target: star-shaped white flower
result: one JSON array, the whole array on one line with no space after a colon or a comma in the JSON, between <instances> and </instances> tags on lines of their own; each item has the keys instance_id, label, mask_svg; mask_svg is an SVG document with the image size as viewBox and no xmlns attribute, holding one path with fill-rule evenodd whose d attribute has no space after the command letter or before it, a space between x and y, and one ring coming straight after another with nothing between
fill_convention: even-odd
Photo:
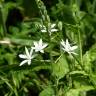
<instances>
[{"instance_id":1,"label":"star-shaped white flower","mask_svg":"<svg viewBox=\"0 0 96 96\"><path fill-rule=\"evenodd\" d=\"M50 36L52 32L56 32L59 31L55 28L53 28L57 25L55 24L51 24L50 29ZM42 27L41 31L42 32L44 33L48 31L47 30L46 26L43 25L43 26L40 25L41 29Z\"/></svg>"},{"instance_id":2,"label":"star-shaped white flower","mask_svg":"<svg viewBox=\"0 0 96 96\"><path fill-rule=\"evenodd\" d=\"M34 43L34 47L31 48L35 50L35 52L39 52L44 53L44 50L42 50L46 47L47 47L48 44L42 42L42 39L38 40L40 41L35 41Z\"/></svg>"},{"instance_id":3,"label":"star-shaped white flower","mask_svg":"<svg viewBox=\"0 0 96 96\"><path fill-rule=\"evenodd\" d=\"M20 63L20 67L21 66L26 63L28 63L29 66L31 64L31 60L37 55L33 55L33 49L30 50L30 53L26 47L25 48L25 54L20 54L19 57L23 59L26 59L24 60Z\"/></svg>"},{"instance_id":4,"label":"star-shaped white flower","mask_svg":"<svg viewBox=\"0 0 96 96\"><path fill-rule=\"evenodd\" d=\"M68 43L68 39L66 39L66 41L61 40L63 41L61 41L62 49L69 54L73 54L76 55L78 54L73 51L79 47L77 46L71 46L69 42Z\"/></svg>"}]
</instances>

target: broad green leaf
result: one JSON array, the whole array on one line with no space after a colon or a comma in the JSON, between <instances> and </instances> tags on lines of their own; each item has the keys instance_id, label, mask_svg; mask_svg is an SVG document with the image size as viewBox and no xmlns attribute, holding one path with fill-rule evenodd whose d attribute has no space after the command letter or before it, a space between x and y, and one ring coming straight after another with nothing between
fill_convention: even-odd
<instances>
[{"instance_id":1,"label":"broad green leaf","mask_svg":"<svg viewBox=\"0 0 96 96\"><path fill-rule=\"evenodd\" d=\"M41 92L39 95L40 96L54 96L54 90L50 87L48 87L42 91Z\"/></svg>"},{"instance_id":2,"label":"broad green leaf","mask_svg":"<svg viewBox=\"0 0 96 96\"><path fill-rule=\"evenodd\" d=\"M78 88L78 91L86 91L93 90L95 88L92 86L82 86Z\"/></svg>"},{"instance_id":3,"label":"broad green leaf","mask_svg":"<svg viewBox=\"0 0 96 96\"><path fill-rule=\"evenodd\" d=\"M58 59L58 61L57 62L53 64L53 75L57 77L59 79L63 78L69 71L69 69L67 61L64 55L61 55Z\"/></svg>"},{"instance_id":4,"label":"broad green leaf","mask_svg":"<svg viewBox=\"0 0 96 96\"><path fill-rule=\"evenodd\" d=\"M66 96L79 96L79 91L76 89L73 89L69 90L66 94Z\"/></svg>"},{"instance_id":5,"label":"broad green leaf","mask_svg":"<svg viewBox=\"0 0 96 96\"><path fill-rule=\"evenodd\" d=\"M89 72L93 71L92 68L92 67L96 68L93 64L93 63L96 59L96 44L94 44L90 49L90 50L85 53L83 57L83 61L84 67L87 72Z\"/></svg>"},{"instance_id":6,"label":"broad green leaf","mask_svg":"<svg viewBox=\"0 0 96 96\"><path fill-rule=\"evenodd\" d=\"M82 94L83 93L85 93L90 90L93 90L95 88L92 86L81 86L79 89L79 87L76 89L70 89L66 94L66 96L87 96Z\"/></svg>"}]
</instances>

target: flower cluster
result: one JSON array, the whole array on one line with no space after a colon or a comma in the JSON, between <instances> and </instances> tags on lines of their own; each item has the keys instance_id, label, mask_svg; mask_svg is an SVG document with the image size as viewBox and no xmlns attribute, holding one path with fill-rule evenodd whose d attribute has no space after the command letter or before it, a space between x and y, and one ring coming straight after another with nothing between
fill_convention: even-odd
<instances>
[{"instance_id":1,"label":"flower cluster","mask_svg":"<svg viewBox=\"0 0 96 96\"><path fill-rule=\"evenodd\" d=\"M35 41L33 42L34 46L31 47L30 52L27 48L26 46L25 49L25 54L20 54L19 57L23 59L25 59L20 63L20 67L21 66L26 63L28 63L29 66L31 64L31 60L36 57L36 54L33 53L36 52L34 53L39 52L44 53L44 48L45 48L49 45L47 43L43 43L42 39L38 40L40 41ZM66 51L69 55L74 54L72 55L76 55L78 54L74 52L76 48L77 50L78 46L71 46L71 45L68 40L67 38L66 41L61 40L60 44L61 46L61 48L65 53ZM53 27L57 26L55 25L57 24L50 24L49 29L48 29L50 33L49 34L51 37L51 33L54 32L59 31ZM41 31L42 32L47 32L47 30L46 26L43 25L43 26L40 25L41 29L42 27Z\"/></svg>"},{"instance_id":2,"label":"flower cluster","mask_svg":"<svg viewBox=\"0 0 96 96\"><path fill-rule=\"evenodd\" d=\"M36 54L33 54L34 49L36 51L34 52L39 52L44 53L44 50L42 50L46 47L47 47L48 44L44 43L43 42L41 38L39 41L35 41L34 43L34 47L31 47L30 51L29 52L26 46L25 49L25 54L20 54L19 57L23 59L26 59L24 60L20 63L20 66L25 65L23 64L28 63L29 66L31 64L31 60L36 57Z\"/></svg>"},{"instance_id":3,"label":"flower cluster","mask_svg":"<svg viewBox=\"0 0 96 96\"><path fill-rule=\"evenodd\" d=\"M57 32L59 30L55 28L56 24L51 24L49 28L47 29L51 29L48 31L50 32L49 35L51 35L53 31L54 32ZM47 32L47 30L46 26L42 25L40 25L41 29L42 34L43 33Z\"/></svg>"}]
</instances>

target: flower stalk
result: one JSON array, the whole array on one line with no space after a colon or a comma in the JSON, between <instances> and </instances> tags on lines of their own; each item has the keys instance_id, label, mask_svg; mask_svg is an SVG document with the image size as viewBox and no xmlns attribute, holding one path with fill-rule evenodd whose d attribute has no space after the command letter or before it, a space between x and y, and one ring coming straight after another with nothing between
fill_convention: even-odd
<instances>
[{"instance_id":1,"label":"flower stalk","mask_svg":"<svg viewBox=\"0 0 96 96\"><path fill-rule=\"evenodd\" d=\"M1 3L0 5L0 11L1 23L3 28L2 37L4 37L6 35L7 31L5 22L4 18L3 7Z\"/></svg>"},{"instance_id":2,"label":"flower stalk","mask_svg":"<svg viewBox=\"0 0 96 96\"><path fill-rule=\"evenodd\" d=\"M78 26L78 35L79 37L78 36L79 40L80 54L80 61L83 67L83 59L82 48L82 44L81 37L80 28Z\"/></svg>"}]
</instances>

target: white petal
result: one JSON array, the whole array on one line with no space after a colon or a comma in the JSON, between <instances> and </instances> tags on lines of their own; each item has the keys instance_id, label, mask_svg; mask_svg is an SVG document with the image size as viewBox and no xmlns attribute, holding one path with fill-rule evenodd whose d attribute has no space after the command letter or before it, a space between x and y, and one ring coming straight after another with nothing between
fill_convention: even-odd
<instances>
[{"instance_id":1,"label":"white petal","mask_svg":"<svg viewBox=\"0 0 96 96\"><path fill-rule=\"evenodd\" d=\"M36 54L32 56L31 59L35 58L37 55Z\"/></svg>"},{"instance_id":2,"label":"white petal","mask_svg":"<svg viewBox=\"0 0 96 96\"><path fill-rule=\"evenodd\" d=\"M28 60L25 60L21 62L19 66L23 66L22 65L28 62Z\"/></svg>"},{"instance_id":3,"label":"white petal","mask_svg":"<svg viewBox=\"0 0 96 96\"><path fill-rule=\"evenodd\" d=\"M45 32L43 33L48 32L44 29L42 29L41 32Z\"/></svg>"},{"instance_id":4,"label":"white petal","mask_svg":"<svg viewBox=\"0 0 96 96\"><path fill-rule=\"evenodd\" d=\"M61 48L66 52L68 52L65 48Z\"/></svg>"},{"instance_id":5,"label":"white petal","mask_svg":"<svg viewBox=\"0 0 96 96\"><path fill-rule=\"evenodd\" d=\"M31 57L33 53L33 48L31 46L30 55Z\"/></svg>"},{"instance_id":6,"label":"white petal","mask_svg":"<svg viewBox=\"0 0 96 96\"><path fill-rule=\"evenodd\" d=\"M65 43L62 39L61 44L64 48L65 44Z\"/></svg>"},{"instance_id":7,"label":"white petal","mask_svg":"<svg viewBox=\"0 0 96 96\"><path fill-rule=\"evenodd\" d=\"M66 45L69 45L68 39L66 39Z\"/></svg>"},{"instance_id":8,"label":"white petal","mask_svg":"<svg viewBox=\"0 0 96 96\"><path fill-rule=\"evenodd\" d=\"M28 57L26 55L20 54L19 57L24 59Z\"/></svg>"},{"instance_id":9,"label":"white petal","mask_svg":"<svg viewBox=\"0 0 96 96\"><path fill-rule=\"evenodd\" d=\"M73 52L71 52L71 54L78 55L77 53Z\"/></svg>"},{"instance_id":10,"label":"white petal","mask_svg":"<svg viewBox=\"0 0 96 96\"><path fill-rule=\"evenodd\" d=\"M28 65L32 64L31 63L31 60L28 60Z\"/></svg>"},{"instance_id":11,"label":"white petal","mask_svg":"<svg viewBox=\"0 0 96 96\"><path fill-rule=\"evenodd\" d=\"M56 24L52 24L51 27L52 28L54 28Z\"/></svg>"},{"instance_id":12,"label":"white petal","mask_svg":"<svg viewBox=\"0 0 96 96\"><path fill-rule=\"evenodd\" d=\"M34 45L35 47L33 48L38 47L38 43L35 41L34 40Z\"/></svg>"},{"instance_id":13,"label":"white petal","mask_svg":"<svg viewBox=\"0 0 96 96\"><path fill-rule=\"evenodd\" d=\"M42 27L42 25L38 25L41 27Z\"/></svg>"},{"instance_id":14,"label":"white petal","mask_svg":"<svg viewBox=\"0 0 96 96\"><path fill-rule=\"evenodd\" d=\"M55 32L59 30L56 29L51 29L51 32Z\"/></svg>"},{"instance_id":15,"label":"white petal","mask_svg":"<svg viewBox=\"0 0 96 96\"><path fill-rule=\"evenodd\" d=\"M27 47L25 47L25 52L28 58L29 56L30 58L30 55L28 51Z\"/></svg>"},{"instance_id":16,"label":"white petal","mask_svg":"<svg viewBox=\"0 0 96 96\"><path fill-rule=\"evenodd\" d=\"M44 50L40 50L41 53L44 53Z\"/></svg>"},{"instance_id":17,"label":"white petal","mask_svg":"<svg viewBox=\"0 0 96 96\"><path fill-rule=\"evenodd\" d=\"M69 41L68 43L68 39L66 39L66 45L64 45L68 48L70 48L71 47Z\"/></svg>"},{"instance_id":18,"label":"white petal","mask_svg":"<svg viewBox=\"0 0 96 96\"><path fill-rule=\"evenodd\" d=\"M43 25L42 27L45 29L46 29L46 26Z\"/></svg>"},{"instance_id":19,"label":"white petal","mask_svg":"<svg viewBox=\"0 0 96 96\"><path fill-rule=\"evenodd\" d=\"M42 46L42 39L40 39L39 42L39 46Z\"/></svg>"},{"instance_id":20,"label":"white petal","mask_svg":"<svg viewBox=\"0 0 96 96\"><path fill-rule=\"evenodd\" d=\"M74 50L78 48L78 46L75 46L71 47L71 50Z\"/></svg>"},{"instance_id":21,"label":"white petal","mask_svg":"<svg viewBox=\"0 0 96 96\"><path fill-rule=\"evenodd\" d=\"M31 49L35 49L35 47L31 47Z\"/></svg>"},{"instance_id":22,"label":"white petal","mask_svg":"<svg viewBox=\"0 0 96 96\"><path fill-rule=\"evenodd\" d=\"M42 47L42 49L43 49L48 46L48 44L44 44Z\"/></svg>"},{"instance_id":23,"label":"white petal","mask_svg":"<svg viewBox=\"0 0 96 96\"><path fill-rule=\"evenodd\" d=\"M35 48L35 52L38 52L40 50L36 49Z\"/></svg>"}]
</instances>

